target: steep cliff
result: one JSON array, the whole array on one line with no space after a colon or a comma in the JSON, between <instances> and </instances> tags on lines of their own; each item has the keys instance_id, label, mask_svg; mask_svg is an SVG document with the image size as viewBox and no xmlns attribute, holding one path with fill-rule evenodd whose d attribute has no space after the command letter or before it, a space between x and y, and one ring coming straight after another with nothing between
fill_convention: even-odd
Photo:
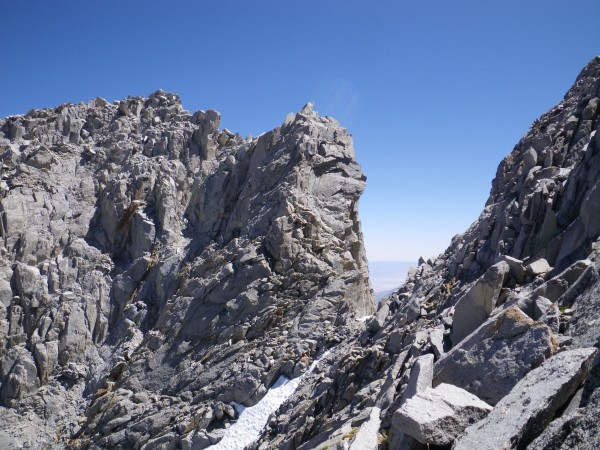
<instances>
[{"instance_id":1,"label":"steep cliff","mask_svg":"<svg viewBox=\"0 0 600 450\"><path fill-rule=\"evenodd\" d=\"M350 135L331 119L318 116L309 104L270 133L247 140L219 127L219 115L213 111L186 113L175 95L162 92L110 104L98 98L86 105L67 105L0 120L2 167L0 286L0 441L4 447L137 448L182 448L327 449L514 448L600 448L600 368L598 352L600 345L600 140L600 57L589 62L561 103L537 120L498 168L489 199L480 217L435 260L422 260L399 290L379 303L375 312L356 207L366 181L354 159ZM248 420L257 424L248 440Z\"/></svg>"},{"instance_id":2,"label":"steep cliff","mask_svg":"<svg viewBox=\"0 0 600 450\"><path fill-rule=\"evenodd\" d=\"M245 139L219 127L220 114L210 110L191 114L182 109L178 96L159 91L146 98L131 98L110 104L100 98L80 105L63 105L0 120L0 154L2 159L0 289L0 442L6 447L57 445L77 447L146 448L183 445L180 439L196 437L196 443L215 441L236 414L229 403L256 404L278 376L298 377L321 348L339 340L348 319L372 313L374 307L357 209L366 180L354 158L351 136L332 119L319 117L308 104L297 114L289 114L282 126L255 139Z\"/></svg>"},{"instance_id":3,"label":"steep cliff","mask_svg":"<svg viewBox=\"0 0 600 450\"><path fill-rule=\"evenodd\" d=\"M596 423L600 407L600 367L596 350L600 345L600 257L598 241L600 234L600 142L598 137L600 92L600 57L587 64L561 103L540 118L499 166L485 210L465 233L454 237L448 249L438 259L423 261L410 273L404 286L378 305L378 310L356 334L334 348L321 371L311 376L271 423L262 440L261 449L364 448L415 449L433 445L448 448L551 448L600 448L600 429Z\"/></svg>"}]
</instances>

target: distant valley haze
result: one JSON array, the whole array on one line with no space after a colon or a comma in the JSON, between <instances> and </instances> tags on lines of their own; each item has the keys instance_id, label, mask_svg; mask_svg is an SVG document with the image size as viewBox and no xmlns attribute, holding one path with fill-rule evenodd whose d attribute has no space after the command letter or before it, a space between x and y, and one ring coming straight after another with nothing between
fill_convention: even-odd
<instances>
[{"instance_id":1,"label":"distant valley haze","mask_svg":"<svg viewBox=\"0 0 600 450\"><path fill-rule=\"evenodd\" d=\"M373 261L369 263L369 270L371 282L376 298L378 301L382 298L392 293L397 288L405 282L408 271L411 266L416 266L416 262L396 261Z\"/></svg>"}]
</instances>

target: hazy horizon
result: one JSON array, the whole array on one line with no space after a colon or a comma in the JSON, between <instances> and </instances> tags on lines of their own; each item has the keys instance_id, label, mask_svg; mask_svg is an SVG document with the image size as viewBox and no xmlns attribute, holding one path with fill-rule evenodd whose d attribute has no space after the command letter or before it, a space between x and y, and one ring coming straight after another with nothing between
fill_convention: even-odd
<instances>
[{"instance_id":1,"label":"hazy horizon","mask_svg":"<svg viewBox=\"0 0 600 450\"><path fill-rule=\"evenodd\" d=\"M369 272L372 286L375 293L376 294L384 293L397 288L405 282L409 267L416 266L418 263L411 261L369 261Z\"/></svg>"}]
</instances>

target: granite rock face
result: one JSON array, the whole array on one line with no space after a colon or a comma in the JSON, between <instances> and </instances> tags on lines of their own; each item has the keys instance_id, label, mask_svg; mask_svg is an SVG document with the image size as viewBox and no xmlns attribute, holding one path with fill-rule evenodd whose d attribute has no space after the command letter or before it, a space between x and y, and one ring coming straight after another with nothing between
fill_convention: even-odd
<instances>
[{"instance_id":1,"label":"granite rock face","mask_svg":"<svg viewBox=\"0 0 600 450\"><path fill-rule=\"evenodd\" d=\"M597 351L594 347L563 352L548 360L540 367L532 371L517 384L514 388L494 409L486 418L466 429L465 435L455 441L453 449L487 449L524 448L549 422L558 409L563 406L588 374L593 359Z\"/></svg>"},{"instance_id":2,"label":"granite rock face","mask_svg":"<svg viewBox=\"0 0 600 450\"><path fill-rule=\"evenodd\" d=\"M271 416L250 449L376 448L420 449L429 444L517 448L581 448L599 443L600 367L596 350L600 345L600 140L600 57L588 63L560 104L539 118L498 168L487 204L480 217L437 258L421 258L402 287L374 306L356 206L366 181L354 158L350 135L333 120L317 116L310 104L272 131L247 140L219 126L219 114L213 111L185 112L176 95L163 92L113 103L98 98L86 105L67 105L0 120L2 175L0 182L0 441L10 447L201 449L218 443L244 407L256 405L283 374L298 385ZM445 389L455 393L427 399L425 409L448 412L432 422L413 413L408 428L397 420L411 403ZM486 404L494 406L487 418L473 424L458 420L467 404ZM485 406L470 418L473 423L490 410ZM497 434L478 431L497 426Z\"/></svg>"},{"instance_id":3,"label":"granite rock face","mask_svg":"<svg viewBox=\"0 0 600 450\"><path fill-rule=\"evenodd\" d=\"M533 368L538 366L558 350L557 338L549 327L543 323L535 322L517 307L514 306L492 317L473 333L438 360L435 366L433 385L448 383L462 388L475 395L493 406L500 400Z\"/></svg>"},{"instance_id":4,"label":"granite rock face","mask_svg":"<svg viewBox=\"0 0 600 450\"><path fill-rule=\"evenodd\" d=\"M506 276L510 272L510 267L508 263L501 261L488 269L486 272L462 298L460 298L456 304L454 312L454 320L451 337L454 345L458 344L464 338L480 326L490 315L496 306L497 301Z\"/></svg>"},{"instance_id":5,"label":"granite rock face","mask_svg":"<svg viewBox=\"0 0 600 450\"><path fill-rule=\"evenodd\" d=\"M454 238L445 252L434 259L421 258L401 288L379 303L377 313L363 323L357 331L335 347L328 358L330 369L317 378L309 378L270 422L257 447L292 449L305 442L316 444L312 448L344 448L343 444L351 445L355 422L374 406L381 408L380 449L425 449L419 429L425 422L416 420L412 429L395 427L393 418L414 393L412 374L420 373L424 355L434 360L433 386L448 384L462 388L497 408L510 400L520 385L559 360L567 367L578 363L580 349L600 346L600 286L600 212L596 185L600 176L600 143L597 132L600 127L600 58L595 58L585 67L560 104L536 120L522 140L500 164L484 211L465 233ZM598 442L599 429L593 418L598 413L600 377L597 356L572 378L570 389L558 395L563 408L540 408L541 413L525 408L526 438L519 440L541 448L586 448L587 442ZM551 391L561 376L559 372L538 379L540 393ZM466 433L459 430L451 439L460 440Z\"/></svg>"},{"instance_id":6,"label":"granite rock face","mask_svg":"<svg viewBox=\"0 0 600 450\"><path fill-rule=\"evenodd\" d=\"M85 104L67 105L0 120L1 196L0 319L0 441L39 448L52 442L84 448L95 446L117 448L176 445L185 437L223 428L233 417L228 403L255 404L281 373L291 377L302 373L313 355L334 338L352 317L372 314L374 307L357 209L366 180L354 158L351 136L333 120L318 116L309 104L298 113L289 115L281 126L257 138L245 140L219 126L220 116L214 111L185 112L176 95L158 91L146 99L137 97L110 104L99 98ZM18 416L29 415L44 426L20 432Z\"/></svg>"},{"instance_id":7,"label":"granite rock face","mask_svg":"<svg viewBox=\"0 0 600 450\"><path fill-rule=\"evenodd\" d=\"M458 435L461 435L468 426L483 419L493 408L475 396L460 388L449 384L441 384L437 387L428 389L407 400L405 404L395 412L393 419L392 426L404 433L413 437L423 444L430 444L444 446L452 443Z\"/></svg>"}]
</instances>

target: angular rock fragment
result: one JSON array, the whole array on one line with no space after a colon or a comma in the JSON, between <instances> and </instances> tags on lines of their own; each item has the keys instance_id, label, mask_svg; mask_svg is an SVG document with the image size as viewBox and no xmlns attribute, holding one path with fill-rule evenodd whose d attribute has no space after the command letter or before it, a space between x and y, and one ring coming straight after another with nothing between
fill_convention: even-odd
<instances>
[{"instance_id":1,"label":"angular rock fragment","mask_svg":"<svg viewBox=\"0 0 600 450\"><path fill-rule=\"evenodd\" d=\"M592 263L590 260L580 260L572 264L562 272L535 289L532 295L534 298L538 296L543 296L556 303L572 286L574 286L580 277Z\"/></svg>"},{"instance_id":2,"label":"angular rock fragment","mask_svg":"<svg viewBox=\"0 0 600 450\"><path fill-rule=\"evenodd\" d=\"M600 219L599 215L600 207L600 182L596 182L586 195L581 205L580 214L587 234L592 238L597 237L600 233Z\"/></svg>"},{"instance_id":3,"label":"angular rock fragment","mask_svg":"<svg viewBox=\"0 0 600 450\"><path fill-rule=\"evenodd\" d=\"M451 338L454 346L478 327L489 317L496 304L497 299L506 276L509 272L510 268L507 262L499 262L490 268L461 299L457 302L455 308Z\"/></svg>"},{"instance_id":4,"label":"angular rock fragment","mask_svg":"<svg viewBox=\"0 0 600 450\"><path fill-rule=\"evenodd\" d=\"M504 397L523 376L554 354L558 348L558 344L553 333L547 325L535 322L517 307L513 306L497 315L491 317L474 332L447 353L435 364L434 371L433 385L437 386L442 383L449 383L465 389L493 406Z\"/></svg>"},{"instance_id":5,"label":"angular rock fragment","mask_svg":"<svg viewBox=\"0 0 600 450\"><path fill-rule=\"evenodd\" d=\"M438 360L445 352L444 347L444 339L445 329L443 325L437 327L432 330L429 336L429 340L435 356Z\"/></svg>"},{"instance_id":6,"label":"angular rock fragment","mask_svg":"<svg viewBox=\"0 0 600 450\"><path fill-rule=\"evenodd\" d=\"M414 363L407 386L403 394L403 398L407 400L411 398L418 393L432 387L434 355L432 354L427 354L419 357Z\"/></svg>"},{"instance_id":7,"label":"angular rock fragment","mask_svg":"<svg viewBox=\"0 0 600 450\"><path fill-rule=\"evenodd\" d=\"M552 268L544 258L541 258L531 263L527 264L525 268L528 273L534 276L542 275L552 270Z\"/></svg>"},{"instance_id":8,"label":"angular rock fragment","mask_svg":"<svg viewBox=\"0 0 600 450\"><path fill-rule=\"evenodd\" d=\"M597 350L593 348L583 348L559 353L531 372L513 388L509 394L498 403L486 418L466 429L465 435L457 439L452 449L457 450L487 449L491 450L515 448L525 448L544 428L552 419L557 410L562 406L577 389L586 376Z\"/></svg>"},{"instance_id":9,"label":"angular rock fragment","mask_svg":"<svg viewBox=\"0 0 600 450\"><path fill-rule=\"evenodd\" d=\"M526 274L524 265L522 261L516 258L506 255L502 255L499 260L505 262L509 265L510 269L509 275L515 279L516 283L520 284L524 282Z\"/></svg>"},{"instance_id":10,"label":"angular rock fragment","mask_svg":"<svg viewBox=\"0 0 600 450\"><path fill-rule=\"evenodd\" d=\"M435 388L430 388L418 393L413 397L407 400L393 415L392 428L400 431L416 439L423 444L444 445L451 444L457 436L461 435L465 428L483 418L491 411L492 407L467 391L449 384L441 384Z\"/></svg>"},{"instance_id":11,"label":"angular rock fragment","mask_svg":"<svg viewBox=\"0 0 600 450\"><path fill-rule=\"evenodd\" d=\"M378 450L378 438L380 423L380 417L381 410L377 407L373 407L370 412L369 417L361 426L350 446L350 450Z\"/></svg>"},{"instance_id":12,"label":"angular rock fragment","mask_svg":"<svg viewBox=\"0 0 600 450\"><path fill-rule=\"evenodd\" d=\"M533 316L534 320L539 320L552 306L554 303L545 297L539 296L535 301L533 307Z\"/></svg>"},{"instance_id":13,"label":"angular rock fragment","mask_svg":"<svg viewBox=\"0 0 600 450\"><path fill-rule=\"evenodd\" d=\"M552 421L536 439L527 446L527 450L547 450L584 448L595 449L600 448L600 435L597 430L598 424L598 418L600 414L600 391L596 388L585 405L571 409L572 405L577 400L578 392L574 395L567 408L563 414ZM597 377L589 373L586 385L590 378L596 378L595 382L598 383ZM581 388L580 391L585 390L585 388Z\"/></svg>"}]
</instances>

